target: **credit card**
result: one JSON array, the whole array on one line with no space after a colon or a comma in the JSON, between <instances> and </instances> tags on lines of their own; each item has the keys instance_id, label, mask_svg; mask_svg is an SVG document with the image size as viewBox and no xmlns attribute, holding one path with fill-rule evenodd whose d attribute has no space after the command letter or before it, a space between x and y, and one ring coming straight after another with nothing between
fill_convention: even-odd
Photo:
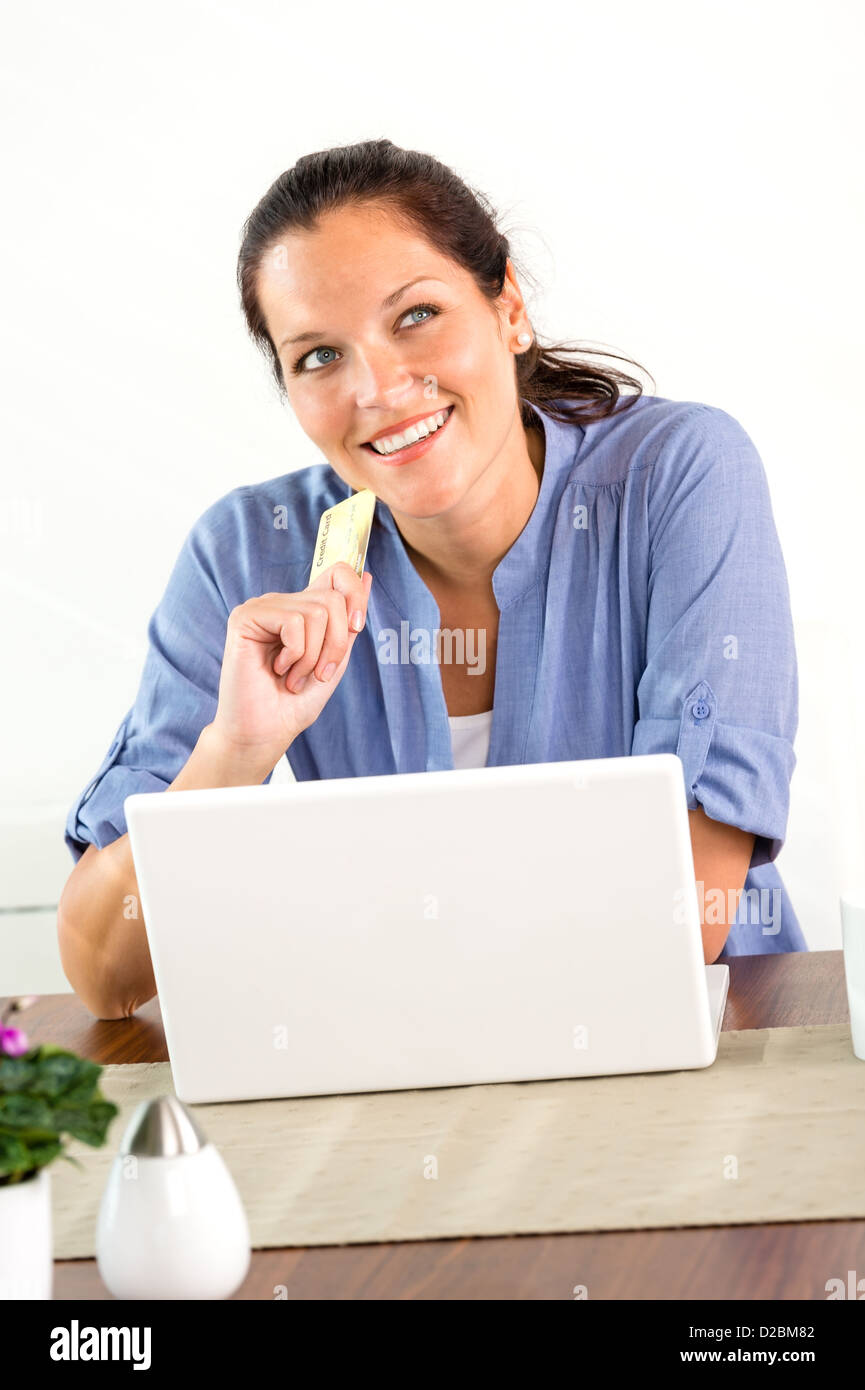
<instances>
[{"instance_id":1,"label":"credit card","mask_svg":"<svg viewBox=\"0 0 865 1390\"><path fill-rule=\"evenodd\" d=\"M348 563L358 576L362 577L376 501L376 494L371 489L362 489L325 511L321 516L312 566L308 583L312 583L322 572L337 562Z\"/></svg>"}]
</instances>

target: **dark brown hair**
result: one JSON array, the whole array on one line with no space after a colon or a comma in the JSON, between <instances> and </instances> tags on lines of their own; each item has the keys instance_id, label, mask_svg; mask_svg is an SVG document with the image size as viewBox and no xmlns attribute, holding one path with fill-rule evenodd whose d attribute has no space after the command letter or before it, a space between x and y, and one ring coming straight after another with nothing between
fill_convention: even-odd
<instances>
[{"instance_id":1,"label":"dark brown hair","mask_svg":"<svg viewBox=\"0 0 865 1390\"><path fill-rule=\"evenodd\" d=\"M507 237L497 228L495 211L483 194L467 185L455 172L428 154L403 149L384 138L306 154L272 184L244 224L236 274L248 332L270 362L280 393L286 393L282 367L259 304L256 282L264 258L292 229L314 230L321 214L350 205L373 205L389 212L409 228L426 238L440 253L472 274L480 290L491 302L503 292L507 260L511 253ZM559 421L591 421L611 414L621 398L625 409L643 392L639 380L612 367L603 369L563 355L584 353L616 358L639 368L639 364L613 353L560 342L542 347L535 335L530 349L516 356L517 387L524 426L532 425L531 405L536 404ZM636 387L636 394L622 397L622 387Z\"/></svg>"}]
</instances>

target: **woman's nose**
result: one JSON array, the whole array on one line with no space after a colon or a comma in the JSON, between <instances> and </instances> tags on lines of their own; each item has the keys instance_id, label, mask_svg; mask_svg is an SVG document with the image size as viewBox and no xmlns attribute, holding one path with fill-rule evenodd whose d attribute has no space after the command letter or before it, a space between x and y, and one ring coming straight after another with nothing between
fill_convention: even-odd
<instances>
[{"instance_id":1,"label":"woman's nose","mask_svg":"<svg viewBox=\"0 0 865 1390\"><path fill-rule=\"evenodd\" d=\"M366 347L355 352L352 366L351 383L357 405L362 408L375 408L390 409L401 400L410 394L414 383L414 374L402 357L398 347L389 345L377 347Z\"/></svg>"}]
</instances>

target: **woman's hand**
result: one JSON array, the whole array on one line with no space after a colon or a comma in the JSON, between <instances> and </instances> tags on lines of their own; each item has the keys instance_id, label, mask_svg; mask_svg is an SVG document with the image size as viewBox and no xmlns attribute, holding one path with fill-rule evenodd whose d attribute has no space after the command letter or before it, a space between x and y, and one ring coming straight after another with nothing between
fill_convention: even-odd
<instances>
[{"instance_id":1,"label":"woman's hand","mask_svg":"<svg viewBox=\"0 0 865 1390\"><path fill-rule=\"evenodd\" d=\"M349 564L339 562L328 569L303 591L292 594L268 593L237 606L229 616L220 680L217 712L211 726L226 749L263 762L273 758L274 767L297 735L313 723L343 677L356 637L365 624L372 577L367 571L360 580Z\"/></svg>"}]
</instances>

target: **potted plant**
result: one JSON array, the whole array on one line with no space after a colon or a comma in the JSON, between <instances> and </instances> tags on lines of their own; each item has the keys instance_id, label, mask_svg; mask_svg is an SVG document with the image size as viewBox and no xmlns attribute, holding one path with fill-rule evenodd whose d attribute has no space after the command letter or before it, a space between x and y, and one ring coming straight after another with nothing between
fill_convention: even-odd
<instances>
[{"instance_id":1,"label":"potted plant","mask_svg":"<svg viewBox=\"0 0 865 1390\"><path fill-rule=\"evenodd\" d=\"M50 1299L52 1295L53 1250L52 1246L50 1165L58 1156L81 1167L78 1161L63 1151L65 1135L97 1148L106 1141L107 1128L119 1109L100 1094L97 1084L103 1068L53 1044L32 1046L13 1018L36 1001L37 996L28 996L10 1001L0 1013L0 1283L0 1298Z\"/></svg>"}]
</instances>

